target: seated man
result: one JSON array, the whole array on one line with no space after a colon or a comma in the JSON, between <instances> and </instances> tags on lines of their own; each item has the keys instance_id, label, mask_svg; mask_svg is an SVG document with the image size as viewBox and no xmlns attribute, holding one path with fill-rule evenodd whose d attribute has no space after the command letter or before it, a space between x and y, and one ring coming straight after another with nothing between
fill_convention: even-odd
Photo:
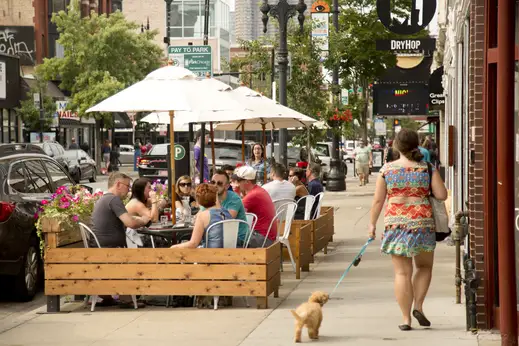
<instances>
[{"instance_id":1,"label":"seated man","mask_svg":"<svg viewBox=\"0 0 519 346\"><path fill-rule=\"evenodd\" d=\"M285 168L282 164L276 163L271 166L270 174L272 181L264 185L263 187L268 193L273 201L284 199L294 200L296 195L296 189L294 185L286 180L285 179L286 172Z\"/></svg>"},{"instance_id":2,"label":"seated man","mask_svg":"<svg viewBox=\"0 0 519 346\"><path fill-rule=\"evenodd\" d=\"M99 242L101 248L122 248L126 247L126 227L137 229L146 225L151 221L148 216L137 217L129 215L122 201L128 194L131 182L131 178L124 174L119 172L115 172L109 175L108 186L108 192L103 195L95 204L92 216L92 230ZM112 305L116 303L111 296L101 296L103 301L100 305ZM121 307L133 308L131 301L125 297L121 296L121 301L124 301ZM98 247L94 240L90 238L90 247Z\"/></svg>"},{"instance_id":3,"label":"seated man","mask_svg":"<svg viewBox=\"0 0 519 346\"><path fill-rule=\"evenodd\" d=\"M256 172L252 167L244 166L237 169L236 174L232 176L239 182L239 186L241 193L245 195L243 199L243 204L247 212L256 214L258 218L255 228L250 237L248 248L256 248L263 247L264 241L266 248L275 242L277 238L277 225L274 221L269 233L269 228L275 216L275 209L274 204L268 193L261 187L256 184Z\"/></svg>"},{"instance_id":4,"label":"seated man","mask_svg":"<svg viewBox=\"0 0 519 346\"><path fill-rule=\"evenodd\" d=\"M320 178L321 169L320 165L316 163L311 163L308 167L306 171L307 181L308 179L308 186L307 184L309 194L315 196L320 193L324 191L323 185L320 181L319 176ZM315 211L319 202L319 199L316 199L314 202L311 213L311 219L315 215Z\"/></svg>"},{"instance_id":5,"label":"seated man","mask_svg":"<svg viewBox=\"0 0 519 346\"><path fill-rule=\"evenodd\" d=\"M228 210L233 218L247 222L245 209L241 199L235 192L228 190L230 183L230 179L224 170L217 170L212 178L211 183L217 186L218 192L218 199L222 208ZM239 226L238 242L238 246L243 247L248 234L248 226L241 222Z\"/></svg>"}]
</instances>

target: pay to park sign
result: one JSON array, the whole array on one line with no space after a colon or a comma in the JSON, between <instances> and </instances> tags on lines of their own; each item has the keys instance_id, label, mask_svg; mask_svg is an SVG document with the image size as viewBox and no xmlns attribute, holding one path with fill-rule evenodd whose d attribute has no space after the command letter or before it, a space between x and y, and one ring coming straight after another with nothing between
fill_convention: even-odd
<instances>
[{"instance_id":1,"label":"pay to park sign","mask_svg":"<svg viewBox=\"0 0 519 346\"><path fill-rule=\"evenodd\" d=\"M200 77L205 77L209 73L212 77L212 51L211 46L170 46L168 52L169 60L173 62L173 66L184 67Z\"/></svg>"}]
</instances>

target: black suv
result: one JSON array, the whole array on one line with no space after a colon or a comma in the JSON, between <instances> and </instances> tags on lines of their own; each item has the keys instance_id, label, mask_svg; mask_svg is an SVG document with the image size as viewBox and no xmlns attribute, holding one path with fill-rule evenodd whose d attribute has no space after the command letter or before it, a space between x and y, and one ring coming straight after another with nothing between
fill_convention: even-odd
<instances>
[{"instance_id":1,"label":"black suv","mask_svg":"<svg viewBox=\"0 0 519 346\"><path fill-rule=\"evenodd\" d=\"M39 247L39 241L35 227L35 215L43 199L48 199L61 185L74 185L74 182L67 172L53 159L48 156L41 147L30 144L0 144L0 275L4 276L12 292L18 300L26 301L31 300L39 288L43 275L43 269Z\"/></svg>"}]
</instances>

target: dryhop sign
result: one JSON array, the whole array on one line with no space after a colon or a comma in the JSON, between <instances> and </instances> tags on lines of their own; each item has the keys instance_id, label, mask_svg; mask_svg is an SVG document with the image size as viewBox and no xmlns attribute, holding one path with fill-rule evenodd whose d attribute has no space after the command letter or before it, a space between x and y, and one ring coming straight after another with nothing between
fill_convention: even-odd
<instances>
[{"instance_id":1,"label":"dryhop sign","mask_svg":"<svg viewBox=\"0 0 519 346\"><path fill-rule=\"evenodd\" d=\"M421 44L420 40L391 40L391 50L419 50L421 45Z\"/></svg>"}]
</instances>

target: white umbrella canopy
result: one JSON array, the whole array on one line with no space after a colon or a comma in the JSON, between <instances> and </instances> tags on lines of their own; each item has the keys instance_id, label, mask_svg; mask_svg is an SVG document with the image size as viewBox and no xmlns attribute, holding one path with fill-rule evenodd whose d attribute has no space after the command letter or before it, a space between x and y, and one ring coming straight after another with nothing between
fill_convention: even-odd
<instances>
[{"instance_id":1,"label":"white umbrella canopy","mask_svg":"<svg viewBox=\"0 0 519 346\"><path fill-rule=\"evenodd\" d=\"M222 82L205 78L200 80L190 71L180 67L167 66L158 69L147 75L145 79L119 92L87 110L87 112L169 112L170 120L170 143L174 144L174 133L175 123L174 116L176 111L192 111L191 118L204 111L235 110L244 110L244 107L234 100L225 90L229 90L229 86ZM172 183L175 179L175 150L170 150L170 162L172 163L168 169L170 173L168 187L169 191L173 192ZM175 205L176 194L170 193L172 205ZM200 119L191 119L195 122L200 122Z\"/></svg>"},{"instance_id":2,"label":"white umbrella canopy","mask_svg":"<svg viewBox=\"0 0 519 346\"><path fill-rule=\"evenodd\" d=\"M170 125L170 116L168 112L152 112L147 115L138 122L143 122L154 125L160 124L165 125L163 124ZM175 115L174 122L174 126L175 132L187 132L189 129L188 124L183 122ZM199 126L194 125L194 131L198 130Z\"/></svg>"},{"instance_id":3,"label":"white umbrella canopy","mask_svg":"<svg viewBox=\"0 0 519 346\"><path fill-rule=\"evenodd\" d=\"M267 130L283 128L306 127L316 122L316 120L292 109L282 105L271 99L266 97L247 87L241 86L231 92L235 100L243 104L247 109L242 116L231 122L222 120L216 127L219 130L238 130L242 129L242 122L246 131L252 131L263 130L263 124ZM222 116L230 112L224 111L218 113Z\"/></svg>"},{"instance_id":4,"label":"white umbrella canopy","mask_svg":"<svg viewBox=\"0 0 519 346\"><path fill-rule=\"evenodd\" d=\"M212 79L199 79L190 71L180 67L167 66L149 73L145 79L119 92L87 110L87 112L107 112L180 111L207 111L230 110L243 110L244 108L227 93L221 91L231 89L225 83Z\"/></svg>"}]
</instances>

